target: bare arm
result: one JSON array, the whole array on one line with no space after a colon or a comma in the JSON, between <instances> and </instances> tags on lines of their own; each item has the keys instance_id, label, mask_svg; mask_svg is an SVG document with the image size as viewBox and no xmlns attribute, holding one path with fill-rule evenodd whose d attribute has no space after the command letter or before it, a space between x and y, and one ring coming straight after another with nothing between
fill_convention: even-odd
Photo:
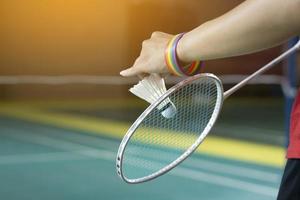
<instances>
[{"instance_id":1,"label":"bare arm","mask_svg":"<svg viewBox=\"0 0 300 200\"><path fill-rule=\"evenodd\" d=\"M300 34L300 0L248 0L229 12L222 16L206 23L186 34L179 44L178 51L179 57L184 61L189 62L198 59L206 60L233 56L251 53L268 48L281 43L291 37Z\"/></svg>"},{"instance_id":2,"label":"bare arm","mask_svg":"<svg viewBox=\"0 0 300 200\"><path fill-rule=\"evenodd\" d=\"M229 12L218 18L205 23L204 24L189 32L180 40L177 51L180 60L187 63L196 60L205 60L229 57L256 52L279 44L291 37L300 34L300 0L248 0L243 3ZM132 67L120 73L124 76L131 76L146 73L166 73L167 69L164 59L164 53L166 46L172 35L157 32L149 39L144 42L140 57L136 61Z\"/></svg>"}]
</instances>

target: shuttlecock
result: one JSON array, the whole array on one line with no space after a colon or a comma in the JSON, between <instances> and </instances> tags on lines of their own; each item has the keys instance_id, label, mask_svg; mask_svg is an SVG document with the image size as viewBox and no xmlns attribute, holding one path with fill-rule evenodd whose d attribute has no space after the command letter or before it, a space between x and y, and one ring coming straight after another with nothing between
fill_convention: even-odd
<instances>
[{"instance_id":1,"label":"shuttlecock","mask_svg":"<svg viewBox=\"0 0 300 200\"><path fill-rule=\"evenodd\" d=\"M146 77L137 84L130 88L129 91L140 98L145 100L150 103L150 104L154 102L158 99L167 91L166 88L164 79L157 74L151 74L150 76ZM157 107L157 108L165 118L170 118L174 117L177 111L175 106L168 97L165 100L160 103Z\"/></svg>"}]
</instances>

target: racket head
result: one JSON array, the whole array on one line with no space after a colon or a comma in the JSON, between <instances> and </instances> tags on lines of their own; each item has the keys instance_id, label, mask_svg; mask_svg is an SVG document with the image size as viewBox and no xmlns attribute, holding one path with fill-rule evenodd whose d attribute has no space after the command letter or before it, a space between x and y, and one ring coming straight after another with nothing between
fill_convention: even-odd
<instances>
[{"instance_id":1,"label":"racket head","mask_svg":"<svg viewBox=\"0 0 300 200\"><path fill-rule=\"evenodd\" d=\"M224 97L222 84L219 78L212 74L206 73L196 75L188 78L182 81L171 88L156 101L149 106L137 119L128 130L120 144L116 161L116 167L117 173L125 182L133 184L145 182L153 179L166 173L185 160L188 156L192 154L203 141L210 131L215 123L218 117L222 107ZM164 119L157 108L160 104L168 99L176 106L177 112L175 118L169 119ZM175 130L179 126L175 123L185 120L187 115L196 113L195 122L197 123L193 125L187 125L187 127L194 129L192 136L189 134L191 130ZM170 157L158 166L152 167L158 163L152 159L146 160L140 156L150 151L153 151L152 158L160 155L167 150L162 148L166 148L173 154L165 154L165 157ZM210 115L204 120L206 124L202 127L197 125L198 120L205 118L204 113L198 115L196 110L205 104L210 105L207 114ZM186 132L187 141L185 145L179 144L180 147L178 151L173 152L177 142L181 140L180 137L181 132ZM201 104L192 109L194 113L189 112L189 104ZM147 172L137 173L139 167ZM153 135L153 132L159 132L163 132L159 135ZM138 175L130 176L130 170ZM148 145L147 140L153 140ZM133 165L132 169L128 168L129 165ZM170 137L169 143L165 140ZM149 167L152 162L154 165ZM151 139L152 137L157 139Z\"/></svg>"}]
</instances>

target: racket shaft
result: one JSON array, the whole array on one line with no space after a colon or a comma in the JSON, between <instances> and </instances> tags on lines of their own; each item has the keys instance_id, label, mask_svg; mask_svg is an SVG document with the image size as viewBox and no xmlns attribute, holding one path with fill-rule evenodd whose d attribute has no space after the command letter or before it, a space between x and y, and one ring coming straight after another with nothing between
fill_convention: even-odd
<instances>
[{"instance_id":1,"label":"racket shaft","mask_svg":"<svg viewBox=\"0 0 300 200\"><path fill-rule=\"evenodd\" d=\"M254 78L259 75L265 72L270 69L274 66L279 63L284 59L295 52L299 49L300 49L300 41L297 41L299 42L287 51L282 54L255 72L240 82L225 92L224 93L224 99L226 99L227 98L238 90L245 85Z\"/></svg>"}]
</instances>

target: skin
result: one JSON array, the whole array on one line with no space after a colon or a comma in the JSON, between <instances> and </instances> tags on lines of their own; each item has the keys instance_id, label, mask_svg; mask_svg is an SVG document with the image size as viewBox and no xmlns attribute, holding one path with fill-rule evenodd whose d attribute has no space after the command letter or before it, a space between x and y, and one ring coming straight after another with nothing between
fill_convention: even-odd
<instances>
[{"instance_id":1,"label":"skin","mask_svg":"<svg viewBox=\"0 0 300 200\"><path fill-rule=\"evenodd\" d=\"M230 57L257 52L280 44L284 42L288 39L294 36L300 35L300 0L247 0L227 13L217 18L205 23L185 34L183 38L179 41L177 51L179 60L183 64L187 64L195 60L206 60ZM122 71L120 74L123 76L143 76L150 73L167 74L169 73L165 62L164 55L167 44L173 35L161 32L154 32L149 39L144 41L140 55L136 60L132 67Z\"/></svg>"}]
</instances>

